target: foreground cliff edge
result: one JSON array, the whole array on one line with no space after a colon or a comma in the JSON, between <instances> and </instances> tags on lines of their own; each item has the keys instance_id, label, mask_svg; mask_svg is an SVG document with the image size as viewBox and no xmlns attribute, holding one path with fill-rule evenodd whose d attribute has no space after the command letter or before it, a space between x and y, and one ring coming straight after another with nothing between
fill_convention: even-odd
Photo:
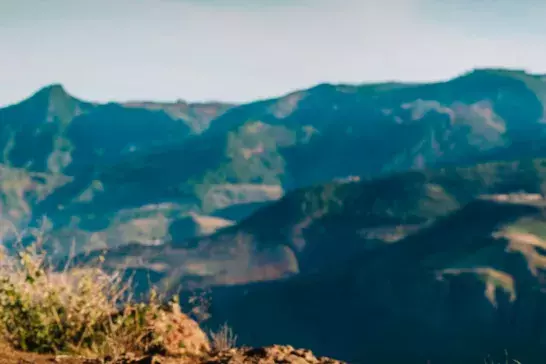
<instances>
[{"instance_id":1,"label":"foreground cliff edge","mask_svg":"<svg viewBox=\"0 0 546 364\"><path fill-rule=\"evenodd\" d=\"M292 363L297 364L342 364L345 362L323 357L316 357L311 351L302 349L295 349L290 346L274 346L258 348L238 348L230 349L198 358L183 357L179 358L172 357L150 356L137 357L129 356L121 358L118 360L110 361L103 359L91 359L73 356L61 355L42 355L25 352L15 351L6 346L0 346L2 353L0 359L0 364L11 364L32 363L41 364L50 363L79 364L109 363L127 364L131 363L140 364L152 363L163 364L196 364L200 363L207 364L265 364L284 363L288 364Z\"/></svg>"}]
</instances>

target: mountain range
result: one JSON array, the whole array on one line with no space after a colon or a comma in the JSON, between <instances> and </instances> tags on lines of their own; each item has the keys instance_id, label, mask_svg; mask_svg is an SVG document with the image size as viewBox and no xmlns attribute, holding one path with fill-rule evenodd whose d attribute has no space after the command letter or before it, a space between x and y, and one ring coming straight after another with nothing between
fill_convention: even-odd
<instances>
[{"instance_id":1,"label":"mountain range","mask_svg":"<svg viewBox=\"0 0 546 364\"><path fill-rule=\"evenodd\" d=\"M445 82L422 84L389 83L353 85L323 84L276 98L244 104L130 102L101 104L77 99L59 85L48 86L22 102L0 110L0 209L4 239L13 239L12 228L29 232L42 229L45 247L62 261L71 253L76 264L94 264L99 258L107 269L124 269L144 292L151 283L169 292L209 289L213 300L210 327L229 321L243 341L251 345L286 344L307 347L320 354L355 362L456 362L477 360L508 349L529 362L546 355L544 316L544 202L546 163L545 125L546 77L517 70L477 69Z\"/></svg>"},{"instance_id":2,"label":"mountain range","mask_svg":"<svg viewBox=\"0 0 546 364\"><path fill-rule=\"evenodd\" d=\"M60 247L66 246L63 229L78 230L77 248L106 248L132 242L148 244L158 239L169 240L169 235L188 236L195 230L209 230L244 218L264 203L279 199L285 191L353 176L368 178L408 169L430 167L450 163L472 163L495 158L504 153L505 157L534 155L541 150L546 89L543 77L512 70L481 69L470 72L450 81L431 84L407 84L321 85L276 98L243 105L139 102L100 104L82 101L70 95L59 84L46 87L21 103L0 109L0 140L4 206L1 216L24 227L45 215L57 232L55 237ZM172 224L180 218L193 221L190 231L170 231ZM212 216L223 220L198 219L194 216ZM201 227L201 221L207 221L208 227Z\"/></svg>"}]
</instances>

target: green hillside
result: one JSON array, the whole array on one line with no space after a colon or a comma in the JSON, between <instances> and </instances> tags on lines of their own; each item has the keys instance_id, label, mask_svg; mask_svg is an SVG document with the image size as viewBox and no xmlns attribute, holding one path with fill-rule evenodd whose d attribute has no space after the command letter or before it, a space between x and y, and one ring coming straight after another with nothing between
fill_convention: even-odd
<instances>
[{"instance_id":1,"label":"green hillside","mask_svg":"<svg viewBox=\"0 0 546 364\"><path fill-rule=\"evenodd\" d=\"M10 194L5 210L28 208L14 220L20 226L35 225L45 214L51 222L51 238L59 242L60 254L66 253L67 243L60 231L75 231L82 236L102 237L87 249L115 246L136 242L169 241L169 225L192 214L235 220L245 218L259 206L278 199L289 191L316 184L356 177L366 179L409 169L437 168L444 165L471 164L493 160L546 156L542 137L543 133L545 84L543 78L520 71L484 69L473 71L448 81L428 84L407 84L321 85L275 98L242 105L207 104L135 102L99 104L82 101L70 95L59 84L44 88L23 102L0 110L0 146L3 150L1 162L6 168L14 168L23 173L40 173L49 181L46 187L42 180L36 180L25 194ZM117 214L122 211L134 211L135 220L144 214L158 220L151 224L165 226L131 239L142 230L137 228L129 234L108 234L123 228ZM172 206L163 222L165 206Z\"/></svg>"}]
</instances>

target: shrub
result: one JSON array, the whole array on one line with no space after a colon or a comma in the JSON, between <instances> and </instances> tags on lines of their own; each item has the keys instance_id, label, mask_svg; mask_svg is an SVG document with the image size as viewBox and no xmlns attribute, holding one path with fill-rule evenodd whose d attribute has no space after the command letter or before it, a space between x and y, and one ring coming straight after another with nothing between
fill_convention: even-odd
<instances>
[{"instance_id":1,"label":"shrub","mask_svg":"<svg viewBox=\"0 0 546 364\"><path fill-rule=\"evenodd\" d=\"M121 273L108 274L99 268L79 269L66 269L62 272L55 272L47 267L45 254L34 246L23 249L15 258L3 254L0 265L0 327L6 339L15 347L27 351L81 354L87 356L109 356L116 357L129 353L137 354L172 353L163 344L167 341L171 347L183 348L187 339L190 351L178 351L174 354L194 354L208 351L208 340L196 323L181 313L177 301L172 301L169 306L161 305L157 294L153 291L145 303L132 303L129 293L130 282L123 282ZM173 328L171 322L179 325ZM169 337L171 331L176 332ZM174 345L172 340L178 340Z\"/></svg>"}]
</instances>

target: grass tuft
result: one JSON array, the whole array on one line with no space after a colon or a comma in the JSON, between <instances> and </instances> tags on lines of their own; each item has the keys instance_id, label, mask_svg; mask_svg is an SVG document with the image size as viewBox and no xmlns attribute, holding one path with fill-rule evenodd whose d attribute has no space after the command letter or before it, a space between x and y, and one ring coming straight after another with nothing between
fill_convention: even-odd
<instances>
[{"instance_id":1,"label":"grass tuft","mask_svg":"<svg viewBox=\"0 0 546 364\"><path fill-rule=\"evenodd\" d=\"M225 322L219 329L219 330L215 332L211 331L209 333L211 340L211 346L213 351L219 352L231 349L236 347L237 339L237 335L235 335L232 329Z\"/></svg>"}]
</instances>

